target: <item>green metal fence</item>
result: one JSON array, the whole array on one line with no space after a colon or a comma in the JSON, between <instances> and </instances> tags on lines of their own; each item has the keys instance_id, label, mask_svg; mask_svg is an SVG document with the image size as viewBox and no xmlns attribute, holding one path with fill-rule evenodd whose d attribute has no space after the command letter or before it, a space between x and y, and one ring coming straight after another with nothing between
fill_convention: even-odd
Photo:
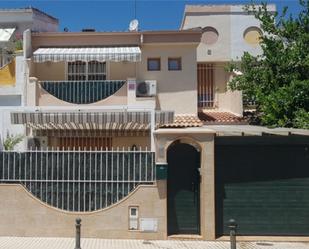
<instances>
[{"instance_id":1,"label":"green metal fence","mask_svg":"<svg viewBox=\"0 0 309 249\"><path fill-rule=\"evenodd\" d=\"M98 210L109 206L117 202L126 196L140 184L153 184L156 178L155 171L154 152L144 151L118 151L38 151L16 152L0 152L0 183L21 183L35 196L44 202L50 205L64 210L84 212Z\"/></svg>"},{"instance_id":2,"label":"green metal fence","mask_svg":"<svg viewBox=\"0 0 309 249\"><path fill-rule=\"evenodd\" d=\"M42 88L55 97L62 100L70 103L79 104L87 104L96 102L104 99L114 94L124 85L126 81L122 80L114 81L103 80L105 81L45 81L39 82Z\"/></svg>"}]
</instances>

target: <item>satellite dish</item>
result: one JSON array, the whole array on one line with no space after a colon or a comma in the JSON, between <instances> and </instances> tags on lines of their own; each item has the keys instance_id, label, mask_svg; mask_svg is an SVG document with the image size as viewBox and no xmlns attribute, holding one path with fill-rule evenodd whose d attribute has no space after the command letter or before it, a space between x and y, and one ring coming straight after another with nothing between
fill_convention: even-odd
<instances>
[{"instance_id":1,"label":"satellite dish","mask_svg":"<svg viewBox=\"0 0 309 249\"><path fill-rule=\"evenodd\" d=\"M129 31L138 31L138 25L139 23L137 19L135 19L131 21L129 25Z\"/></svg>"}]
</instances>

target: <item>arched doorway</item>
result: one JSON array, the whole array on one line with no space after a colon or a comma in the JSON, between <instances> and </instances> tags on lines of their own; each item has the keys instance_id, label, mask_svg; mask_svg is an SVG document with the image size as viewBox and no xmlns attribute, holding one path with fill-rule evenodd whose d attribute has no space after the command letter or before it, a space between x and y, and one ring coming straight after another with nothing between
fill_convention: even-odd
<instances>
[{"instance_id":1,"label":"arched doorway","mask_svg":"<svg viewBox=\"0 0 309 249\"><path fill-rule=\"evenodd\" d=\"M186 143L182 143L178 140L169 147L167 153L168 169L167 192L167 207L168 235L183 234L200 234L200 175L199 171L200 165L200 152L193 146Z\"/></svg>"}]
</instances>

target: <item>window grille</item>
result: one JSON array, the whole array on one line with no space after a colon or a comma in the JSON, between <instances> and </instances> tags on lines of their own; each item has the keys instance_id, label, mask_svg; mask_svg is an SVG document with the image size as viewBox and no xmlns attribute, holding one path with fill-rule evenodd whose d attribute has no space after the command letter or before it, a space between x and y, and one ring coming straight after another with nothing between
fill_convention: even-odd
<instances>
[{"instance_id":1,"label":"window grille","mask_svg":"<svg viewBox=\"0 0 309 249\"><path fill-rule=\"evenodd\" d=\"M67 67L67 77L69 81L80 81L80 80L85 81L92 80L90 81L101 80L106 80L106 63L104 62L93 61L87 62L80 61L76 61L74 62L68 62Z\"/></svg>"}]
</instances>

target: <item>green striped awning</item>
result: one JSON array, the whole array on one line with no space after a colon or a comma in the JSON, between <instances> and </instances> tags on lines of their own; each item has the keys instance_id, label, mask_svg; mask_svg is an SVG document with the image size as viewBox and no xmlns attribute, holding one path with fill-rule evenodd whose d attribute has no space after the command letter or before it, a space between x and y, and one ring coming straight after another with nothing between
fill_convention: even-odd
<instances>
[{"instance_id":1,"label":"green striped awning","mask_svg":"<svg viewBox=\"0 0 309 249\"><path fill-rule=\"evenodd\" d=\"M105 129L107 125L111 126L115 128L121 125L129 124L128 127L134 127L134 124L145 127L150 127L151 121L151 111L115 111L93 112L76 112L11 112L11 120L12 124L26 124L39 129L49 128L52 129L57 129L65 127L68 129L88 128L99 129ZM156 126L174 122L174 112L170 111L155 111L155 122Z\"/></svg>"},{"instance_id":2,"label":"green striped awning","mask_svg":"<svg viewBox=\"0 0 309 249\"><path fill-rule=\"evenodd\" d=\"M112 61L116 62L123 61L136 62L141 61L141 51L139 47L135 46L128 46L126 47L88 47L70 48L66 47L62 48L40 48L35 51L33 55L34 62L44 62L49 61L53 62L68 61L100 61L98 62Z\"/></svg>"}]
</instances>

